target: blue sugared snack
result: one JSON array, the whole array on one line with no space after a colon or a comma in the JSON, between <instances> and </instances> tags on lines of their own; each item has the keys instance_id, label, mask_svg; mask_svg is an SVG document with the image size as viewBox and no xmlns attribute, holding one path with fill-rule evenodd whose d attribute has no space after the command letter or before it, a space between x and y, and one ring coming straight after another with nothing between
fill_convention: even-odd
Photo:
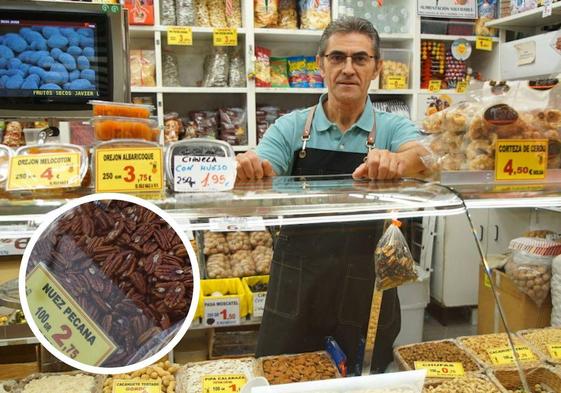
<instances>
[{"instance_id":1,"label":"blue sugared snack","mask_svg":"<svg viewBox=\"0 0 561 393\"><path fill-rule=\"evenodd\" d=\"M93 62L95 53L93 47L86 47L85 49L84 47L82 54L87 57L90 62Z\"/></svg>"},{"instance_id":2,"label":"blue sugared snack","mask_svg":"<svg viewBox=\"0 0 561 393\"><path fill-rule=\"evenodd\" d=\"M76 69L76 62L75 58L71 55L67 53L65 53L59 56L59 58L60 63L61 63L65 66L68 71L72 71Z\"/></svg>"},{"instance_id":3,"label":"blue sugared snack","mask_svg":"<svg viewBox=\"0 0 561 393\"><path fill-rule=\"evenodd\" d=\"M37 77L37 75L33 74L35 75L29 75L24 81L21 86L22 89L38 89L39 87L38 83L40 82L34 78L32 77Z\"/></svg>"},{"instance_id":4,"label":"blue sugared snack","mask_svg":"<svg viewBox=\"0 0 561 393\"><path fill-rule=\"evenodd\" d=\"M79 70L83 70L88 69L90 68L90 64L88 59L84 56L79 56L77 59L77 66Z\"/></svg>"},{"instance_id":5,"label":"blue sugared snack","mask_svg":"<svg viewBox=\"0 0 561 393\"><path fill-rule=\"evenodd\" d=\"M13 76L8 77L7 81L5 83L5 88L10 89L19 89L23 83L24 79L21 75L18 74Z\"/></svg>"},{"instance_id":6,"label":"blue sugared snack","mask_svg":"<svg viewBox=\"0 0 561 393\"><path fill-rule=\"evenodd\" d=\"M53 48L50 52L51 57L56 60L59 60L60 55L64 53L60 48Z\"/></svg>"},{"instance_id":7,"label":"blue sugared snack","mask_svg":"<svg viewBox=\"0 0 561 393\"><path fill-rule=\"evenodd\" d=\"M61 35L61 33L60 28L56 27L48 26L46 26L42 28L42 33L45 38L48 39L52 36L55 35Z\"/></svg>"},{"instance_id":8,"label":"blue sugared snack","mask_svg":"<svg viewBox=\"0 0 561 393\"><path fill-rule=\"evenodd\" d=\"M50 69L50 68L54 63L55 62L53 58L50 56L46 56L41 58L40 58L37 63L37 65L45 69Z\"/></svg>"},{"instance_id":9,"label":"blue sugared snack","mask_svg":"<svg viewBox=\"0 0 561 393\"><path fill-rule=\"evenodd\" d=\"M93 89L93 87L88 80L82 79L76 79L70 83L70 90L89 90Z\"/></svg>"},{"instance_id":10,"label":"blue sugared snack","mask_svg":"<svg viewBox=\"0 0 561 393\"><path fill-rule=\"evenodd\" d=\"M69 81L71 82L75 80L80 78L80 71L78 70L74 70L69 73Z\"/></svg>"},{"instance_id":11,"label":"blue sugared snack","mask_svg":"<svg viewBox=\"0 0 561 393\"><path fill-rule=\"evenodd\" d=\"M90 81L93 85L95 82L95 71L90 69L86 69L81 71L81 78Z\"/></svg>"},{"instance_id":12,"label":"blue sugared snack","mask_svg":"<svg viewBox=\"0 0 561 393\"><path fill-rule=\"evenodd\" d=\"M42 84L40 87L40 89L59 90L61 90L61 87L59 85L52 83L46 83L48 84Z\"/></svg>"},{"instance_id":13,"label":"blue sugared snack","mask_svg":"<svg viewBox=\"0 0 561 393\"><path fill-rule=\"evenodd\" d=\"M12 33L7 33L4 37L4 44L12 50L17 53L20 53L24 51L28 48L28 45L24 38L19 35L20 34Z\"/></svg>"},{"instance_id":14,"label":"blue sugared snack","mask_svg":"<svg viewBox=\"0 0 561 393\"><path fill-rule=\"evenodd\" d=\"M51 48L64 48L68 46L69 40L65 37L59 34L55 35L53 35L48 39L47 43L50 49Z\"/></svg>"}]
</instances>

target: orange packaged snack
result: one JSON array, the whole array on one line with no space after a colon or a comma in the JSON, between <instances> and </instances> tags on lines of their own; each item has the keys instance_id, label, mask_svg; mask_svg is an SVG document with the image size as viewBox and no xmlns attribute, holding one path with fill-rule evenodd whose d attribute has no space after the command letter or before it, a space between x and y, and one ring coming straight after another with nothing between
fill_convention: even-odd
<instances>
[{"instance_id":1,"label":"orange packaged snack","mask_svg":"<svg viewBox=\"0 0 561 393\"><path fill-rule=\"evenodd\" d=\"M157 142L159 141L160 132L156 120L147 119L109 116L96 116L91 121L96 139L104 141L114 139L140 139Z\"/></svg>"},{"instance_id":2,"label":"orange packaged snack","mask_svg":"<svg viewBox=\"0 0 561 393\"><path fill-rule=\"evenodd\" d=\"M134 104L115 102L93 100L88 102L93 106L93 116L116 116L136 118L148 118L154 108L152 105Z\"/></svg>"}]
</instances>

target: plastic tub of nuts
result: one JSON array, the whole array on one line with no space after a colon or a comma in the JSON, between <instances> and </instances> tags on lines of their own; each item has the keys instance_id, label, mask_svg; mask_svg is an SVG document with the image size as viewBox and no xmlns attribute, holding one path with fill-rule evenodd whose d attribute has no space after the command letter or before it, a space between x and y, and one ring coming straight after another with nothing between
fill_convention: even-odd
<instances>
[{"instance_id":1,"label":"plastic tub of nuts","mask_svg":"<svg viewBox=\"0 0 561 393\"><path fill-rule=\"evenodd\" d=\"M461 363L466 375L471 375L475 373L481 373L483 370L473 356L460 347L452 340L441 340L401 346L394 349L394 355L396 362L402 370L411 370L415 369L415 361L430 362Z\"/></svg>"},{"instance_id":2,"label":"plastic tub of nuts","mask_svg":"<svg viewBox=\"0 0 561 393\"><path fill-rule=\"evenodd\" d=\"M516 333L531 347L545 359L552 364L561 365L561 357L559 356L555 356L557 351L561 355L561 332L561 328L553 328L534 329L523 330ZM558 347L560 349L556 350L552 346Z\"/></svg>"},{"instance_id":3,"label":"plastic tub of nuts","mask_svg":"<svg viewBox=\"0 0 561 393\"><path fill-rule=\"evenodd\" d=\"M532 390L532 393L556 393L561 392L561 374L551 367L543 366L534 368L524 369L528 384ZM491 380L497 384L501 393L526 393L523 389L519 374L515 368L508 370L493 370L488 373Z\"/></svg>"},{"instance_id":4,"label":"plastic tub of nuts","mask_svg":"<svg viewBox=\"0 0 561 393\"><path fill-rule=\"evenodd\" d=\"M209 376L224 375L235 375L244 376L247 381L254 377L255 358L242 358L238 359L226 359L202 362L188 363L180 369L176 375L177 383L175 393L203 393L203 385L205 377ZM236 388L241 389L242 385Z\"/></svg>"},{"instance_id":5,"label":"plastic tub of nuts","mask_svg":"<svg viewBox=\"0 0 561 393\"><path fill-rule=\"evenodd\" d=\"M383 89L405 89L409 88L409 82L411 58L411 51L404 49L382 49L381 54L383 61L383 66L380 77L380 87Z\"/></svg>"},{"instance_id":6,"label":"plastic tub of nuts","mask_svg":"<svg viewBox=\"0 0 561 393\"><path fill-rule=\"evenodd\" d=\"M270 356L257 359L255 374L266 378L271 385L284 384L296 382L301 382L340 378L341 376L337 368L329 356L325 351L318 351L309 353L290 355Z\"/></svg>"},{"instance_id":7,"label":"plastic tub of nuts","mask_svg":"<svg viewBox=\"0 0 561 393\"><path fill-rule=\"evenodd\" d=\"M509 342L506 333L500 333L498 334L493 334L473 336L464 336L457 339L461 347L463 348L482 364L483 366L495 369L502 369L516 367L512 358L512 352L509 347ZM531 367L540 365L543 359L539 354L526 345L522 339L513 334L513 339L515 346L520 347L517 352L521 358L521 361L524 367Z\"/></svg>"},{"instance_id":8,"label":"plastic tub of nuts","mask_svg":"<svg viewBox=\"0 0 561 393\"><path fill-rule=\"evenodd\" d=\"M203 313L203 317L208 319L202 321L208 326L221 326L215 318L220 318L220 316L207 318L206 306L209 302L213 303L218 302L230 303L231 306L235 306L236 304L240 307L237 309L239 318L244 318L247 316L249 307L243 286L239 278L229 278L225 279L213 279L201 280L200 296L199 301L199 308Z\"/></svg>"},{"instance_id":9,"label":"plastic tub of nuts","mask_svg":"<svg viewBox=\"0 0 561 393\"><path fill-rule=\"evenodd\" d=\"M242 278L242 281L248 302L249 308L249 312L251 316L257 318L262 317L263 313L266 295L268 287L269 279L268 274L263 276L258 276L246 277Z\"/></svg>"},{"instance_id":10,"label":"plastic tub of nuts","mask_svg":"<svg viewBox=\"0 0 561 393\"><path fill-rule=\"evenodd\" d=\"M483 375L475 375L464 378L457 378L444 381L427 381L423 390L423 393L465 393L469 392L480 393L501 393L500 388L489 378Z\"/></svg>"}]
</instances>

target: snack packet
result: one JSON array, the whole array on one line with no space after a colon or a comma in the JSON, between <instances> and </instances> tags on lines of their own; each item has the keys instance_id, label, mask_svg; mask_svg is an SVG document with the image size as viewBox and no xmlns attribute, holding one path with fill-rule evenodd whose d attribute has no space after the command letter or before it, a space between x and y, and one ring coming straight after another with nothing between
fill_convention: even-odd
<instances>
[{"instance_id":1,"label":"snack packet","mask_svg":"<svg viewBox=\"0 0 561 393\"><path fill-rule=\"evenodd\" d=\"M306 72L306 61L304 56L293 56L288 58L289 83L290 87L302 88L309 87Z\"/></svg>"},{"instance_id":2,"label":"snack packet","mask_svg":"<svg viewBox=\"0 0 561 393\"><path fill-rule=\"evenodd\" d=\"M306 64L306 72L307 76L308 84L310 88L323 88L324 86L322 77L320 71L319 67L314 56L308 56L305 58Z\"/></svg>"},{"instance_id":3,"label":"snack packet","mask_svg":"<svg viewBox=\"0 0 561 393\"><path fill-rule=\"evenodd\" d=\"M288 73L287 66L287 58L283 57L271 57L270 61L271 67L271 81L272 87L289 87Z\"/></svg>"}]
</instances>

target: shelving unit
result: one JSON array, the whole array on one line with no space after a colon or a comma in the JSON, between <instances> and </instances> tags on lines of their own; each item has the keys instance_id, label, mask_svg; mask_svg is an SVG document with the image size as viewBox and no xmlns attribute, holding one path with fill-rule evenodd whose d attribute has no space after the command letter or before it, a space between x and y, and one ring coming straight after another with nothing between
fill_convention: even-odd
<instances>
[{"instance_id":1,"label":"shelving unit","mask_svg":"<svg viewBox=\"0 0 561 393\"><path fill-rule=\"evenodd\" d=\"M544 18L543 15L543 6L535 9L501 18L491 21L486 24L488 27L492 27L504 30L508 30L531 33L540 27L561 22L561 2L557 2L552 4L552 14Z\"/></svg>"}]
</instances>

